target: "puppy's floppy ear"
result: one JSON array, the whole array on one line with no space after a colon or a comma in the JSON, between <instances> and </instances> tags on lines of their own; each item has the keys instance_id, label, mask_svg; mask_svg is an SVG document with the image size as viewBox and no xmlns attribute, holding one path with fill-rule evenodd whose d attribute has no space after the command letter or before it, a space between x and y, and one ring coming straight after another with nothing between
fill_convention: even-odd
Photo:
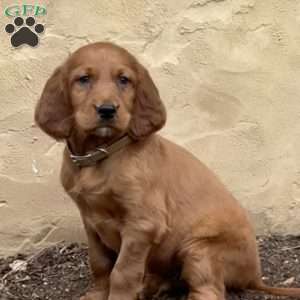
<instances>
[{"instance_id":1,"label":"puppy's floppy ear","mask_svg":"<svg viewBox=\"0 0 300 300\"><path fill-rule=\"evenodd\" d=\"M45 132L52 137L56 139L63 139L67 138L70 134L72 127L73 122L72 117L72 110L71 105L68 98L67 88L63 77L63 67L58 67L54 72L47 82L45 86L41 96L37 104L35 111L35 120L38 126Z\"/></svg>"},{"instance_id":2,"label":"puppy's floppy ear","mask_svg":"<svg viewBox=\"0 0 300 300\"><path fill-rule=\"evenodd\" d=\"M138 79L135 102L133 108L132 117L129 126L129 134L134 140L142 139L148 136L163 127L166 121L166 110L164 105L160 98L159 92L154 83L148 71L144 67L140 65L138 73Z\"/></svg>"}]
</instances>

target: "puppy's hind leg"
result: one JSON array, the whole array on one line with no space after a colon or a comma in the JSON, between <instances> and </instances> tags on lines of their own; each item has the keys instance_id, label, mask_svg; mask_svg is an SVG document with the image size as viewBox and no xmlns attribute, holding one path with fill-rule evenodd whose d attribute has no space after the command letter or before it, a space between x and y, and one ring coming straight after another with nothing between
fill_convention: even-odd
<instances>
[{"instance_id":1,"label":"puppy's hind leg","mask_svg":"<svg viewBox=\"0 0 300 300\"><path fill-rule=\"evenodd\" d=\"M223 275L223 271L221 265L213 254L213 252L208 246L199 248L196 245L185 252L183 259L182 279L185 280L189 287L188 300L225 300L225 289Z\"/></svg>"}]
</instances>

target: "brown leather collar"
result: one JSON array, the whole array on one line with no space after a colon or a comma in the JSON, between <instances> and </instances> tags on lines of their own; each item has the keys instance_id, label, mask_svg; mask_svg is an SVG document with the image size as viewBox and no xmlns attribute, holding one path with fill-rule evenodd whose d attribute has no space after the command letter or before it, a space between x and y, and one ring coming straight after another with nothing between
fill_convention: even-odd
<instances>
[{"instance_id":1,"label":"brown leather collar","mask_svg":"<svg viewBox=\"0 0 300 300\"><path fill-rule=\"evenodd\" d=\"M87 154L83 155L77 155L73 154L70 146L68 142L67 143L67 150L70 157L73 162L76 166L81 168L94 165L103 160L113 153L119 150L133 141L132 140L128 135L126 135L121 138L112 144L110 145L102 145L96 148L96 150Z\"/></svg>"}]
</instances>

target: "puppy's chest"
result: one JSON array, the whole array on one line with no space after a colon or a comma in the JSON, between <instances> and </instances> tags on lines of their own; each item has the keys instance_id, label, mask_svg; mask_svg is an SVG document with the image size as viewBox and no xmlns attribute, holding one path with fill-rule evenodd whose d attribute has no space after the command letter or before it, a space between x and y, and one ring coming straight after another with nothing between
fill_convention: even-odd
<instances>
[{"instance_id":1,"label":"puppy's chest","mask_svg":"<svg viewBox=\"0 0 300 300\"><path fill-rule=\"evenodd\" d=\"M82 217L86 223L96 231L106 246L111 249L117 252L119 251L121 242L120 234L125 216L125 210L122 201L122 197L116 193L116 189L109 178L106 178L99 176L89 181L86 177L85 180L79 180L80 184L80 191L75 197L71 195L75 201L81 212Z\"/></svg>"}]
</instances>

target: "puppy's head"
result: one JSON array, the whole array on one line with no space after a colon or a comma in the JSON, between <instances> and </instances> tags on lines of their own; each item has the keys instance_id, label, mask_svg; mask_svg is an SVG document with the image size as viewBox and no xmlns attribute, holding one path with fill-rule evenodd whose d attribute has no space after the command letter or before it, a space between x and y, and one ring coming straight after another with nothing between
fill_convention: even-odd
<instances>
[{"instance_id":1,"label":"puppy's head","mask_svg":"<svg viewBox=\"0 0 300 300\"><path fill-rule=\"evenodd\" d=\"M135 58L124 49L109 43L94 43L81 48L74 53L63 65L56 69L45 85L43 92L35 111L35 119L37 124L48 134L56 139L67 139L74 133L89 136L93 136L103 139L108 140L126 133L136 140L144 138L158 130L164 125L166 118L165 108L160 98L159 93L148 72Z\"/></svg>"}]
</instances>

